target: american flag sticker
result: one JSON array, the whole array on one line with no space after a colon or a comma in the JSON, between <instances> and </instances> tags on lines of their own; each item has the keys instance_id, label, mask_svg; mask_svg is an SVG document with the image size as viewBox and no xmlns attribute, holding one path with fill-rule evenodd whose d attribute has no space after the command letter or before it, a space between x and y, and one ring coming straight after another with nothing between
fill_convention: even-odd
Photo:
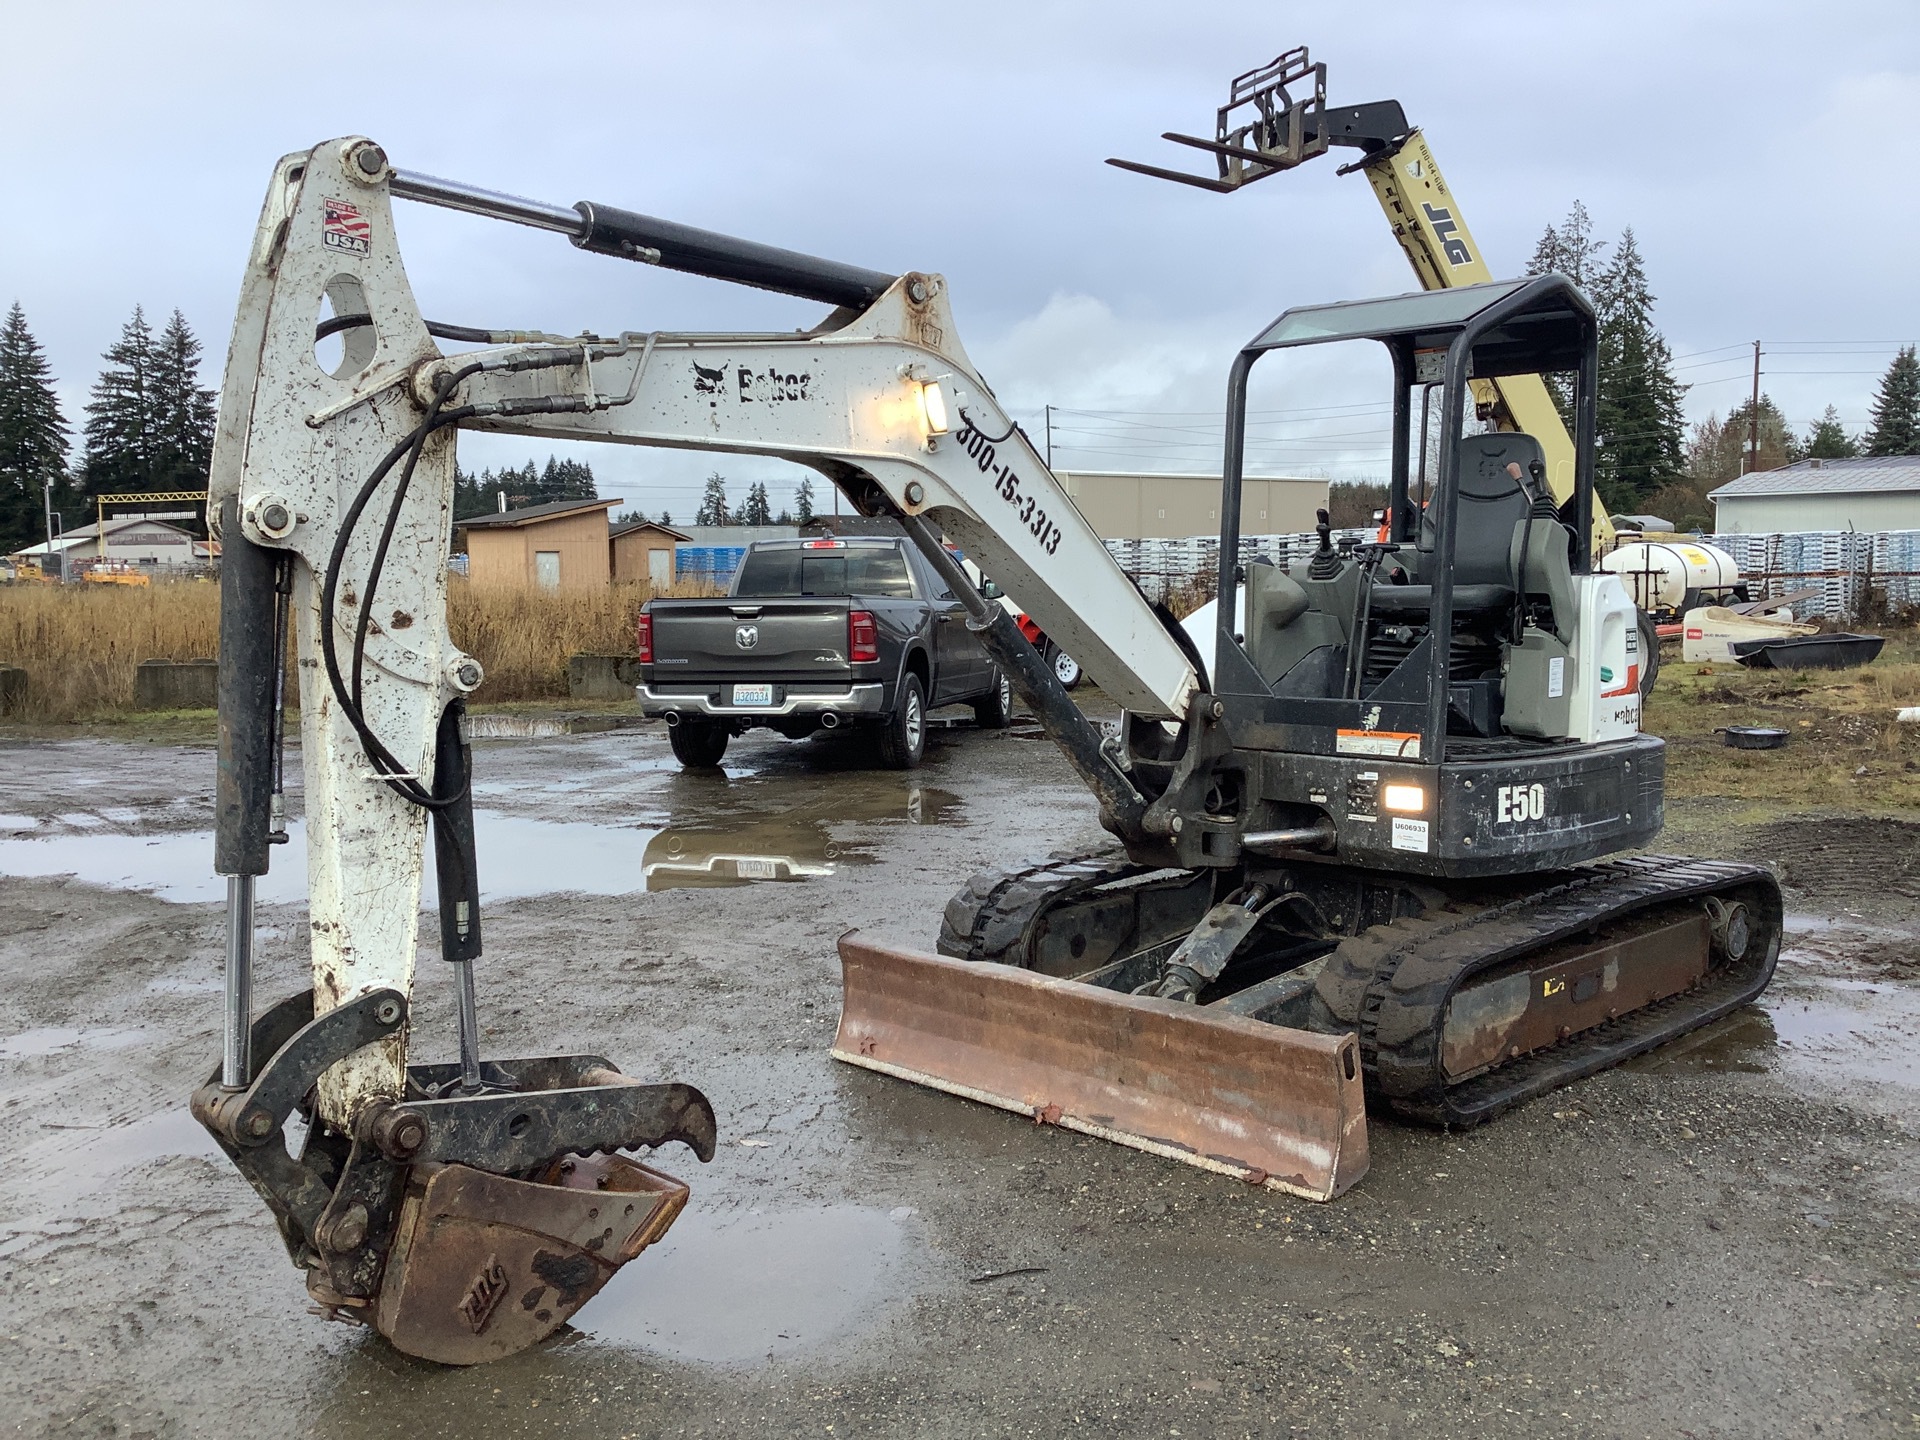
<instances>
[{"instance_id":1,"label":"american flag sticker","mask_svg":"<svg viewBox=\"0 0 1920 1440\"><path fill-rule=\"evenodd\" d=\"M323 203L323 242L326 247L363 256L371 254L371 229L369 220L354 206L341 200L325 199Z\"/></svg>"}]
</instances>

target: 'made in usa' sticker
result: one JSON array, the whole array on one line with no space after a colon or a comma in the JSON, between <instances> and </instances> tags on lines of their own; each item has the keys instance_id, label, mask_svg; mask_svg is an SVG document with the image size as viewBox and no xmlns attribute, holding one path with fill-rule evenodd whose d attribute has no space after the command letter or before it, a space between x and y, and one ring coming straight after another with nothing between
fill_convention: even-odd
<instances>
[{"instance_id":1,"label":"'made in usa' sticker","mask_svg":"<svg viewBox=\"0 0 1920 1440\"><path fill-rule=\"evenodd\" d=\"M369 255L371 247L371 224L357 207L345 201L328 198L323 201L323 245L328 248L363 256Z\"/></svg>"}]
</instances>

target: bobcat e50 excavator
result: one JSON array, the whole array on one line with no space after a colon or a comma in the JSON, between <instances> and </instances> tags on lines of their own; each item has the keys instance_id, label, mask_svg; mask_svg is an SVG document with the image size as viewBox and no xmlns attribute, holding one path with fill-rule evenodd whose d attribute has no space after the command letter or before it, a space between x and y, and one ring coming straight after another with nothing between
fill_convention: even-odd
<instances>
[{"instance_id":1,"label":"bobcat e50 excavator","mask_svg":"<svg viewBox=\"0 0 1920 1440\"><path fill-rule=\"evenodd\" d=\"M1649 839L1661 825L1661 742L1638 734L1633 611L1616 579L1588 571L1596 330L1586 301L1561 277L1287 312L1241 353L1231 375L1220 581L1234 586L1247 372L1272 349L1356 337L1380 341L1394 358L1394 532L1389 542L1246 571L1249 628L1220 624L1207 660L1121 571L965 355L939 275L874 273L591 203L555 207L396 169L373 141L346 137L285 158L274 172L248 263L223 388L209 503L224 545L217 867L229 880L225 1055L193 1109L265 1201L322 1311L372 1324L403 1351L452 1364L491 1359L539 1342L673 1222L688 1187L620 1153L677 1141L710 1158L716 1121L691 1085L630 1081L602 1056L482 1057L473 978L481 933L464 705L483 669L450 641L444 604L457 429L777 456L818 470L863 513L893 515L968 606L982 640L1093 794L1118 849L978 879L947 908L939 956L842 939L845 1002L833 1053L846 1060L1315 1198L1338 1194L1365 1171L1364 1083L1402 1114L1465 1124L1732 1009L1767 983L1779 937L1780 899L1764 870L1677 860L1582 863ZM397 196L554 231L592 252L796 295L834 308L806 332L584 336L468 329L423 320L401 262L390 205ZM1474 379L1547 371L1578 375L1577 521L1569 530L1543 490L1540 446L1523 434L1468 436L1447 449L1424 514L1408 498L1411 394L1437 376L1453 436ZM282 674L298 654L313 985L254 1015L252 886L281 836ZM442 945L457 997L458 1062L408 1063L417 912L431 821ZM966 580L942 533L991 574L1127 713L1117 734L1083 716L1004 609Z\"/></svg>"}]
</instances>

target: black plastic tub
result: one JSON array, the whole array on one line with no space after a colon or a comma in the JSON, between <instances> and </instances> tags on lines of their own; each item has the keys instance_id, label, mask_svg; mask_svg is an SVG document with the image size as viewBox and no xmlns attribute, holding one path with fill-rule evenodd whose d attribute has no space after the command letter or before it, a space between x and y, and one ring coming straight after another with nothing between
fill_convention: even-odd
<instances>
[{"instance_id":1,"label":"black plastic tub","mask_svg":"<svg viewBox=\"0 0 1920 1440\"><path fill-rule=\"evenodd\" d=\"M1734 726L1722 728L1723 742L1727 747L1748 750L1761 750L1782 748L1786 745L1789 734L1788 730L1772 727Z\"/></svg>"},{"instance_id":2,"label":"black plastic tub","mask_svg":"<svg viewBox=\"0 0 1920 1440\"><path fill-rule=\"evenodd\" d=\"M1835 633L1733 642L1731 647L1738 662L1746 667L1785 670L1854 668L1868 664L1877 657L1885 643L1884 636Z\"/></svg>"}]
</instances>

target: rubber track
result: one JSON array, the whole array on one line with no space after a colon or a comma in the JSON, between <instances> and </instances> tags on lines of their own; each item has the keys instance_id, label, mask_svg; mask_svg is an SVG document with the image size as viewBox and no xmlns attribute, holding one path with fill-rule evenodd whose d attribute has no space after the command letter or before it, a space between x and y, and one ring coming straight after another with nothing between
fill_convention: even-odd
<instances>
[{"instance_id":1,"label":"rubber track","mask_svg":"<svg viewBox=\"0 0 1920 1440\"><path fill-rule=\"evenodd\" d=\"M1658 856L1642 856L1567 871L1561 884L1504 902L1436 912L1379 926L1342 943L1329 958L1316 987L1313 1027L1330 1031L1357 1030L1372 1096L1404 1118L1453 1128L1482 1123L1539 1094L1613 1065L1717 1018L1756 997L1771 980L1784 919L1778 887L1770 872L1757 866ZM1440 1043L1447 1003L1464 982L1483 971L1578 934L1597 924L1675 902L1734 892L1748 904L1753 937L1744 961L1723 967L1689 991L1450 1086L1441 1071Z\"/></svg>"},{"instance_id":2,"label":"rubber track","mask_svg":"<svg viewBox=\"0 0 1920 1440\"><path fill-rule=\"evenodd\" d=\"M971 961L988 961L1027 968L1032 961L1027 947L1043 912L1075 893L1115 880L1152 872L1153 867L1133 864L1116 845L1085 853L1061 853L1011 870L977 873L945 907L936 949L940 954Z\"/></svg>"}]
</instances>

